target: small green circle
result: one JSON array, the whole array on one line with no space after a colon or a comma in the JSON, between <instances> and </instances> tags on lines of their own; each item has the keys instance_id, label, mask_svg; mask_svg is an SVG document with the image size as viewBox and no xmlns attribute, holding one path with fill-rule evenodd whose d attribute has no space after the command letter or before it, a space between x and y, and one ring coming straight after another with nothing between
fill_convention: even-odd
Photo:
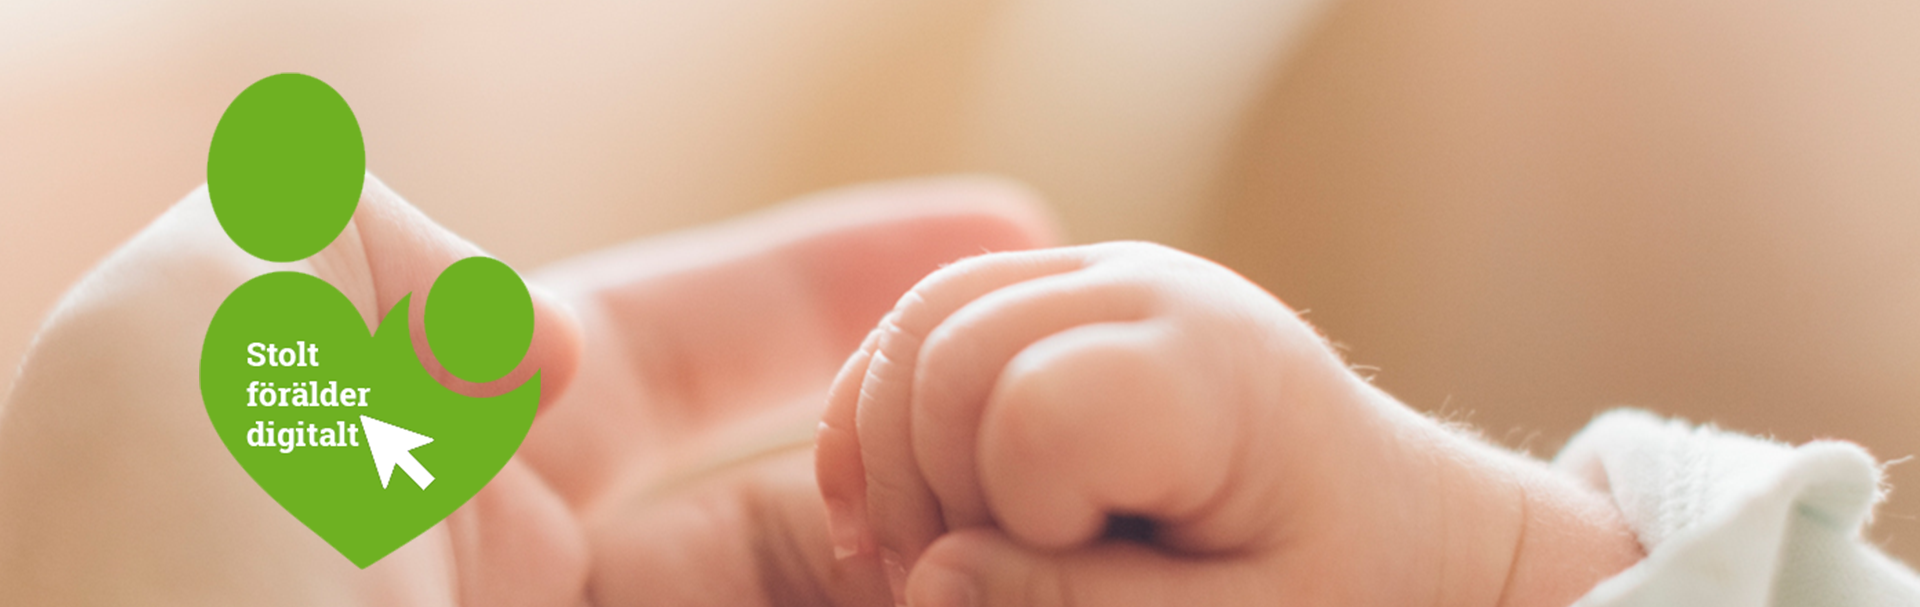
<instances>
[{"instance_id":1,"label":"small green circle","mask_svg":"<svg viewBox=\"0 0 1920 607\"><path fill-rule=\"evenodd\" d=\"M248 253L267 261L290 262L309 257L327 246L345 228L357 204L366 173L364 141L356 119L346 101L326 83L304 74L284 73L262 78L240 93L221 116L210 145L207 168L208 191L218 221L232 240Z\"/></svg>"},{"instance_id":2,"label":"small green circle","mask_svg":"<svg viewBox=\"0 0 1920 607\"><path fill-rule=\"evenodd\" d=\"M489 382L504 377L524 358L530 346L534 325L532 302L525 284L511 268L496 259L475 256L460 260L446 268L434 282L425 305L423 322L429 345L440 363L457 377L474 382Z\"/></svg>"}]
</instances>

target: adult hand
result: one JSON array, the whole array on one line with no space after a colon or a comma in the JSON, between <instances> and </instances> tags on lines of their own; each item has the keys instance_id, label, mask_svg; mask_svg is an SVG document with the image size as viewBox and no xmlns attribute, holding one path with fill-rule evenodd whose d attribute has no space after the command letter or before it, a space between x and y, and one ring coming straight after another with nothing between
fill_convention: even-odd
<instances>
[{"instance_id":1,"label":"adult hand","mask_svg":"<svg viewBox=\"0 0 1920 607\"><path fill-rule=\"evenodd\" d=\"M775 604L828 595L843 602L886 600L873 563L833 563L804 445L781 436L810 436L835 365L901 292L940 263L973 253L1038 245L1046 230L1021 192L993 182L948 179L835 192L734 224L647 241L569 262L533 278L537 332L522 367L497 383L470 386L438 372L416 320L411 333L430 370L464 394L495 394L542 370L544 408L520 454L468 504L409 544L364 571L355 568L259 490L212 433L198 396L198 350L214 310L235 287L259 273L284 269L310 272L339 288L370 323L407 292L425 293L442 268L479 250L434 224L371 178L349 229L322 253L295 264L269 264L243 253L222 234L202 189L187 197L95 269L64 299L36 339L0 414L0 597L23 604L578 604L590 596L605 604L677 598L692 602ZM579 322L538 285L541 278L582 314ZM805 432L781 432L789 418Z\"/></svg>"},{"instance_id":2,"label":"adult hand","mask_svg":"<svg viewBox=\"0 0 1920 607\"><path fill-rule=\"evenodd\" d=\"M1023 249L1047 243L1048 227L1025 192L993 180L940 179L867 186L830 192L733 223L637 243L560 264L536 276L581 315L585 349L575 386L538 419L521 453L581 519L592 555L588 593L597 604L714 604L719 605L888 604L887 585L874 559L834 560L813 475L811 445L833 374L866 333L912 284L944 263L992 250Z\"/></svg>"},{"instance_id":3,"label":"adult hand","mask_svg":"<svg viewBox=\"0 0 1920 607\"><path fill-rule=\"evenodd\" d=\"M199 391L199 359L206 330L218 306L239 284L266 271L293 270L315 274L343 292L371 326L406 293L425 294L445 266L481 251L436 225L369 176L352 222L332 244L309 259L289 264L266 263L243 252L221 231L203 187L185 198L95 268L62 300L37 337L0 414L0 604L297 605L482 603L479 580L524 591L520 598L574 597L586 561L585 546L568 511L523 462L510 462L469 505L363 572L351 564L264 493L228 453L208 422ZM539 368L547 395L563 391L578 361L578 332L565 309L535 290L536 331L529 353L517 370L492 385L453 384L468 394L497 393L518 385ZM421 315L425 297L415 297L411 328L417 352L426 352ZM447 378L427 355L428 369Z\"/></svg>"}]
</instances>

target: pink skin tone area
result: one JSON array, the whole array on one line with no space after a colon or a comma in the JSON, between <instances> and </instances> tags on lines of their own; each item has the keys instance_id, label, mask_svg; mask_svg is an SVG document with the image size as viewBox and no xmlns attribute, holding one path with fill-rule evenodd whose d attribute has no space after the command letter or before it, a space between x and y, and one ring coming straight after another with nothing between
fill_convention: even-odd
<instances>
[{"instance_id":1,"label":"pink skin tone area","mask_svg":"<svg viewBox=\"0 0 1920 607\"><path fill-rule=\"evenodd\" d=\"M45 324L0 411L0 605L64 604L538 606L701 604L752 606L886 604L889 589L877 563L834 559L812 470L811 438L835 370L903 291L942 265L972 254L1044 245L1049 232L1039 205L1024 189L993 179L953 177L872 184L820 193L729 222L636 241L523 273L535 295L536 335L524 366L499 383L453 387L472 394L500 393L539 369L546 398L522 449L488 486L444 522L364 571L354 566L259 489L213 434L200 397L196 371L208 321L231 290L262 271L308 271L340 289L369 320L408 293L423 293L447 264L481 251L370 178L350 228L321 254L296 264L268 264L252 258L223 236L203 189L179 202L80 281Z\"/></svg>"},{"instance_id":2,"label":"pink skin tone area","mask_svg":"<svg viewBox=\"0 0 1920 607\"><path fill-rule=\"evenodd\" d=\"M1352 372L1311 327L1276 298L1224 267L1168 248L1139 242L1108 244L976 256L942 268L917 284L875 328L835 378L817 441L816 474L837 556L850 561L877 558L898 602L923 607L978 605L1372 605L1470 607L1564 605L1644 555L1608 498L1542 466L1416 413ZM1121 540L1108 527L1116 517L1150 522Z\"/></svg>"},{"instance_id":3,"label":"pink skin tone area","mask_svg":"<svg viewBox=\"0 0 1920 607\"><path fill-rule=\"evenodd\" d=\"M1571 596L1638 556L1606 502L1524 460L1437 427L1351 376L1292 313L1227 270L1147 244L960 257L1047 245L1050 231L1032 194L994 179L948 178L876 184L822 193L741 219L603 250L524 274L534 290L537 331L523 367L492 385L450 384L468 394L499 393L540 369L546 398L520 453L473 500L428 532L365 571L354 567L257 488L211 433L194 377L208 318L233 288L265 270L306 270L338 287L369 320L407 293L422 293L448 263L480 251L371 178L350 228L322 254L295 264L265 264L223 238L203 189L185 198L84 277L45 323L0 410L0 563L0 604L384 605L887 604L891 587L919 603L1076 601L1080 604L1231 604L1275 597L1427 604L1534 604ZM1094 542L1110 512L1156 520L1150 542ZM811 439L830 385L833 415L815 458Z\"/></svg>"}]
</instances>

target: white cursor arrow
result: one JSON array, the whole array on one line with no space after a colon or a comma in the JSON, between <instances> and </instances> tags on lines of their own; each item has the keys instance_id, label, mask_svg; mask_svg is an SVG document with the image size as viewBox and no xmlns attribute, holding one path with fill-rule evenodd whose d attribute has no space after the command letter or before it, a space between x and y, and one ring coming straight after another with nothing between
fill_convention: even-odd
<instances>
[{"instance_id":1,"label":"white cursor arrow","mask_svg":"<svg viewBox=\"0 0 1920 607\"><path fill-rule=\"evenodd\" d=\"M432 442L432 438L362 415L360 419L383 489L388 486L394 467L398 466L424 490L435 478L409 453L413 449Z\"/></svg>"}]
</instances>

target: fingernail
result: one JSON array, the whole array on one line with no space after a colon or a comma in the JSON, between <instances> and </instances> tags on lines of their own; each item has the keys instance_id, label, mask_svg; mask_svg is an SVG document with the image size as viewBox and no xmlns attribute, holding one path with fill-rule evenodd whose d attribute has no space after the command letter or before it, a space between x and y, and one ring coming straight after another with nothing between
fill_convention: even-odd
<instances>
[{"instance_id":1,"label":"fingernail","mask_svg":"<svg viewBox=\"0 0 1920 607\"><path fill-rule=\"evenodd\" d=\"M825 504L828 515L829 532L836 560L842 560L863 554L868 551L866 537L866 526L859 514L850 504L842 500L827 500Z\"/></svg>"},{"instance_id":2,"label":"fingernail","mask_svg":"<svg viewBox=\"0 0 1920 607\"><path fill-rule=\"evenodd\" d=\"M896 607L906 607L905 590L907 572L898 554L890 549L884 549L880 551L883 568L886 574L893 598L893 602Z\"/></svg>"},{"instance_id":3,"label":"fingernail","mask_svg":"<svg viewBox=\"0 0 1920 607\"><path fill-rule=\"evenodd\" d=\"M917 576L920 580L915 587L915 599L912 604L916 607L979 607L981 603L979 592L971 577L957 570L948 567L923 564Z\"/></svg>"}]
</instances>

